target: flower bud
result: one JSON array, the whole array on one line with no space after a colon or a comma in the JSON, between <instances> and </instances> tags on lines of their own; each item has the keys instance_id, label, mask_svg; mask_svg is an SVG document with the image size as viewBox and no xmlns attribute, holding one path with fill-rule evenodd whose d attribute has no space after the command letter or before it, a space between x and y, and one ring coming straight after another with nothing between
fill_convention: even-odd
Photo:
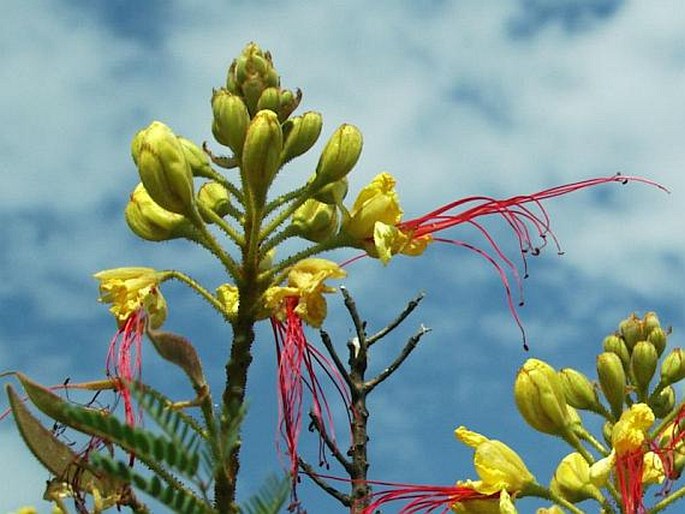
<instances>
[{"instance_id":1,"label":"flower bud","mask_svg":"<svg viewBox=\"0 0 685 514\"><path fill-rule=\"evenodd\" d=\"M298 235L314 242L321 242L333 236L337 232L338 226L338 219L337 210L335 206L322 203L313 199L309 199L293 213L292 220L292 227L296 230Z\"/></svg>"},{"instance_id":2,"label":"flower bud","mask_svg":"<svg viewBox=\"0 0 685 514\"><path fill-rule=\"evenodd\" d=\"M267 52L263 52L259 46L254 43L249 43L243 50L240 56L234 61L229 69L226 86L230 92L244 97L245 103L251 115L257 112L257 104L264 90L271 87L279 87L280 79L272 63L271 55Z\"/></svg>"},{"instance_id":3,"label":"flower bud","mask_svg":"<svg viewBox=\"0 0 685 514\"><path fill-rule=\"evenodd\" d=\"M290 115L294 112L301 102L302 97L302 93L298 88L294 94L293 91L284 89L280 91L278 112L277 112L279 121L282 123L286 121Z\"/></svg>"},{"instance_id":4,"label":"flower bud","mask_svg":"<svg viewBox=\"0 0 685 514\"><path fill-rule=\"evenodd\" d=\"M194 199L192 172L181 143L169 127L155 120L151 125L137 133L132 142L132 157L138 168L141 179L151 198L162 207L169 211L180 214L186 214L191 212Z\"/></svg>"},{"instance_id":5,"label":"flower bud","mask_svg":"<svg viewBox=\"0 0 685 514\"><path fill-rule=\"evenodd\" d=\"M320 113L310 111L300 116L294 117L283 124L284 149L280 160L284 163L288 162L294 158L307 152L317 141L322 129L322 117Z\"/></svg>"},{"instance_id":6,"label":"flower bud","mask_svg":"<svg viewBox=\"0 0 685 514\"><path fill-rule=\"evenodd\" d=\"M626 378L620 358L616 354L609 352L605 352L598 355L596 362L597 369L600 386L606 398L610 405L612 413L616 418L620 417L622 410L625 396L626 382Z\"/></svg>"},{"instance_id":7,"label":"flower bud","mask_svg":"<svg viewBox=\"0 0 685 514\"><path fill-rule=\"evenodd\" d=\"M630 354L624 340L617 335L613 334L606 337L603 342L603 348L605 352L611 352L618 355L623 365L624 369L628 368L630 361Z\"/></svg>"},{"instance_id":8,"label":"flower bud","mask_svg":"<svg viewBox=\"0 0 685 514\"><path fill-rule=\"evenodd\" d=\"M559 371L559 375L564 393L567 403L576 408L580 409L597 411L599 408L599 401L596 390L591 382L585 375L580 372L570 368L566 368Z\"/></svg>"},{"instance_id":9,"label":"flower bud","mask_svg":"<svg viewBox=\"0 0 685 514\"><path fill-rule=\"evenodd\" d=\"M212 131L215 138L219 143L230 148L237 157L241 157L242 153L250 118L247 108L240 97L231 93L225 89L214 90L212 97L212 104L213 118Z\"/></svg>"},{"instance_id":10,"label":"flower bud","mask_svg":"<svg viewBox=\"0 0 685 514\"><path fill-rule=\"evenodd\" d=\"M316 193L313 198L323 203L336 206L341 205L348 192L348 179L346 178L327 184Z\"/></svg>"},{"instance_id":11,"label":"flower bud","mask_svg":"<svg viewBox=\"0 0 685 514\"><path fill-rule=\"evenodd\" d=\"M149 241L161 241L184 237L192 240L194 231L192 224L183 216L169 211L161 207L151 199L143 184L141 182L131 194L130 199L125 209L125 218L129 227L137 236Z\"/></svg>"},{"instance_id":12,"label":"flower bud","mask_svg":"<svg viewBox=\"0 0 685 514\"><path fill-rule=\"evenodd\" d=\"M223 311L229 319L236 319L238 314L239 302L239 295L238 288L231 284L221 284L216 290L216 296L223 308Z\"/></svg>"},{"instance_id":13,"label":"flower bud","mask_svg":"<svg viewBox=\"0 0 685 514\"><path fill-rule=\"evenodd\" d=\"M685 354L681 348L674 348L665 358L662 363L660 374L661 376L661 382L665 384L674 384L685 378Z\"/></svg>"},{"instance_id":14,"label":"flower bud","mask_svg":"<svg viewBox=\"0 0 685 514\"><path fill-rule=\"evenodd\" d=\"M230 212L230 202L228 192L224 186L216 182L209 182L202 185L198 193L198 203L206 209L212 211L218 216L222 218ZM210 223L214 221L200 209L200 212L205 222Z\"/></svg>"},{"instance_id":15,"label":"flower bud","mask_svg":"<svg viewBox=\"0 0 685 514\"><path fill-rule=\"evenodd\" d=\"M248 128L242 155L242 171L248 187L258 203L264 203L267 191L271 184L281 164L280 157L283 146L283 141L281 127L276 115L273 111L265 110L258 112L252 120Z\"/></svg>"},{"instance_id":16,"label":"flower bud","mask_svg":"<svg viewBox=\"0 0 685 514\"><path fill-rule=\"evenodd\" d=\"M207 154L203 150L190 140L179 136L178 139L183 149L187 161L191 169L192 175L195 177L210 177L213 175Z\"/></svg>"},{"instance_id":17,"label":"flower bud","mask_svg":"<svg viewBox=\"0 0 685 514\"><path fill-rule=\"evenodd\" d=\"M268 109L273 111L274 113L278 113L280 105L280 93L279 88L275 87L268 87L262 91L257 104L257 111Z\"/></svg>"},{"instance_id":18,"label":"flower bud","mask_svg":"<svg viewBox=\"0 0 685 514\"><path fill-rule=\"evenodd\" d=\"M647 338L648 341L653 344L659 356L662 355L667 343L667 336L665 331L661 327L657 327L652 329Z\"/></svg>"},{"instance_id":19,"label":"flower bud","mask_svg":"<svg viewBox=\"0 0 685 514\"><path fill-rule=\"evenodd\" d=\"M674 409L676 401L675 392L672 386L669 385L660 391L658 395L650 399L648 403L654 414L658 418L664 418Z\"/></svg>"},{"instance_id":20,"label":"flower bud","mask_svg":"<svg viewBox=\"0 0 685 514\"><path fill-rule=\"evenodd\" d=\"M514 390L515 400L519 411L527 423L535 429L544 433L555 435L562 435L566 433L568 426L568 414L566 402L560 378L550 365L540 360L534 359L528 359L518 373L515 381Z\"/></svg>"},{"instance_id":21,"label":"flower bud","mask_svg":"<svg viewBox=\"0 0 685 514\"><path fill-rule=\"evenodd\" d=\"M637 342L645 339L645 333L644 335L643 325L638 317L633 313L619 324L619 331L624 340L629 351L631 351Z\"/></svg>"},{"instance_id":22,"label":"flower bud","mask_svg":"<svg viewBox=\"0 0 685 514\"><path fill-rule=\"evenodd\" d=\"M640 341L635 344L631 356L630 368L632 375L633 384L637 387L638 391L646 392L650 382L655 373L658 357L656 350L652 344L646 341Z\"/></svg>"},{"instance_id":23,"label":"flower bud","mask_svg":"<svg viewBox=\"0 0 685 514\"><path fill-rule=\"evenodd\" d=\"M659 318L655 312L647 312L643 317L642 324L643 322L643 327L645 336L649 336L653 330L661 328Z\"/></svg>"},{"instance_id":24,"label":"flower bud","mask_svg":"<svg viewBox=\"0 0 685 514\"><path fill-rule=\"evenodd\" d=\"M361 133L355 126L347 124L343 124L333 134L325 146L318 163L316 170L316 184L322 186L329 183L338 181L346 176L352 169L358 160L361 153L363 141Z\"/></svg>"},{"instance_id":25,"label":"flower bud","mask_svg":"<svg viewBox=\"0 0 685 514\"><path fill-rule=\"evenodd\" d=\"M561 496L572 503L576 503L587 499L594 498L601 502L603 498L599 488L592 484L590 480L590 467L587 461L578 453L574 452L563 458L556 469L550 487L553 492Z\"/></svg>"}]
</instances>

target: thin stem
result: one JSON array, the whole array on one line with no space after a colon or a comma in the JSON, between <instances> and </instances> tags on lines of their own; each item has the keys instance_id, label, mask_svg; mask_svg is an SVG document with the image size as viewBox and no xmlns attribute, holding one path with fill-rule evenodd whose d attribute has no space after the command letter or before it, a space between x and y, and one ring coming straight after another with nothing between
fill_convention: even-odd
<instances>
[{"instance_id":1,"label":"thin stem","mask_svg":"<svg viewBox=\"0 0 685 514\"><path fill-rule=\"evenodd\" d=\"M199 203L198 207L204 217L208 218L233 241L239 246L243 246L245 242L243 236L239 233L221 217L212 210L200 204Z\"/></svg>"},{"instance_id":2,"label":"thin stem","mask_svg":"<svg viewBox=\"0 0 685 514\"><path fill-rule=\"evenodd\" d=\"M521 496L531 496L545 499L555 503L561 506L574 514L584 514L583 511L562 497L553 493L550 489L544 487L538 484L530 484L525 486Z\"/></svg>"},{"instance_id":3,"label":"thin stem","mask_svg":"<svg viewBox=\"0 0 685 514\"><path fill-rule=\"evenodd\" d=\"M333 456L344 468L350 475L352 472L352 465L348 459L342 454L334 441L330 437L322 425L320 419L310 413L311 426L316 430Z\"/></svg>"},{"instance_id":4,"label":"thin stem","mask_svg":"<svg viewBox=\"0 0 685 514\"><path fill-rule=\"evenodd\" d=\"M265 206L265 214L268 215L276 209L288 202L303 195L309 186L305 185L295 190L289 192L276 198L270 202Z\"/></svg>"},{"instance_id":5,"label":"thin stem","mask_svg":"<svg viewBox=\"0 0 685 514\"><path fill-rule=\"evenodd\" d=\"M588 431L582 426L574 429L577 436L581 439L586 441L594 448L600 453L605 456L609 455L609 450Z\"/></svg>"},{"instance_id":6,"label":"thin stem","mask_svg":"<svg viewBox=\"0 0 685 514\"><path fill-rule=\"evenodd\" d=\"M177 280L186 284L205 300L220 314L225 317L227 316L223 306L219 300L195 280L181 272L173 270L168 271L169 277Z\"/></svg>"},{"instance_id":7,"label":"thin stem","mask_svg":"<svg viewBox=\"0 0 685 514\"><path fill-rule=\"evenodd\" d=\"M207 228L198 211L194 212L191 220L195 226L200 232L202 237L200 243L219 259L229 274L236 280L239 275L239 269L236 262L223 248L216 240L214 236Z\"/></svg>"},{"instance_id":8,"label":"thin stem","mask_svg":"<svg viewBox=\"0 0 685 514\"><path fill-rule=\"evenodd\" d=\"M351 504L351 499L349 495L343 493L326 482L322 477L318 475L313 467L301 458L299 460L299 465L306 475L316 483L320 488L333 497L345 506L350 508Z\"/></svg>"},{"instance_id":9,"label":"thin stem","mask_svg":"<svg viewBox=\"0 0 685 514\"><path fill-rule=\"evenodd\" d=\"M656 513L661 511L675 502L685 497L685 485L673 493L670 494L665 498L656 504L650 509L646 512L650 513Z\"/></svg>"},{"instance_id":10,"label":"thin stem","mask_svg":"<svg viewBox=\"0 0 685 514\"><path fill-rule=\"evenodd\" d=\"M426 295L422 292L407 304L404 310L393 320L391 322L376 333L368 337L367 340L368 345L371 346L377 341L383 338L400 325L416 308Z\"/></svg>"},{"instance_id":11,"label":"thin stem","mask_svg":"<svg viewBox=\"0 0 685 514\"><path fill-rule=\"evenodd\" d=\"M308 185L305 186L280 197L269 203L264 209L265 215L289 201L296 200L289 205L270 222L264 228L260 234L261 238L266 238L272 233L300 207L307 199L311 197L311 193Z\"/></svg>"},{"instance_id":12,"label":"thin stem","mask_svg":"<svg viewBox=\"0 0 685 514\"><path fill-rule=\"evenodd\" d=\"M325 347L331 357L334 364L336 368L343 378L347 384L350 389L353 387L349 374L343 364L337 352L334 347L329 335L324 330L320 330L320 336Z\"/></svg>"}]
</instances>

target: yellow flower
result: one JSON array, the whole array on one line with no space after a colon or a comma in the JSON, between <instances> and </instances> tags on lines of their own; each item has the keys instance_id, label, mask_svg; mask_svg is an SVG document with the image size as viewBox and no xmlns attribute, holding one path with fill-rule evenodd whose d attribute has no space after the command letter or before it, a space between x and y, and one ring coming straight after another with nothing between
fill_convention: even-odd
<instances>
[{"instance_id":1,"label":"yellow flower","mask_svg":"<svg viewBox=\"0 0 685 514\"><path fill-rule=\"evenodd\" d=\"M433 239L431 235L425 235L414 239L411 234L407 234L396 227L380 222L376 222L373 233L374 249L376 254L383 264L387 264L393 255L399 254L403 254L411 256L417 256L422 254Z\"/></svg>"},{"instance_id":2,"label":"yellow flower","mask_svg":"<svg viewBox=\"0 0 685 514\"><path fill-rule=\"evenodd\" d=\"M335 289L322 283L328 278L342 278L346 276L346 272L333 262L325 259L315 258L308 258L300 261L293 266L288 274L288 286L275 286L268 289L265 294L265 305L267 309L280 317L284 317L284 300L289 297L298 297L298 303L294 310L298 317L313 327L320 327L327 314L327 305L323 293L334 293Z\"/></svg>"},{"instance_id":3,"label":"yellow flower","mask_svg":"<svg viewBox=\"0 0 685 514\"><path fill-rule=\"evenodd\" d=\"M120 327L124 325L131 315L143 307L149 316L150 327L159 328L165 320L167 311L166 302L159 289L159 284L165 279L167 274L158 272L152 268L140 267L124 267L100 271L93 276L99 281L100 302L111 304L110 310Z\"/></svg>"},{"instance_id":4,"label":"yellow flower","mask_svg":"<svg viewBox=\"0 0 685 514\"><path fill-rule=\"evenodd\" d=\"M643 467L642 480L643 484L661 484L665 479L665 471L663 462L660 456L654 452L650 451L643 456Z\"/></svg>"},{"instance_id":5,"label":"yellow flower","mask_svg":"<svg viewBox=\"0 0 685 514\"><path fill-rule=\"evenodd\" d=\"M474 466L481 481L467 481L462 484L484 494L493 494L505 490L513 492L520 491L527 485L535 483L535 478L526 467L523 461L511 448L499 441L493 440L460 426L455 431L455 436L463 443L474 448Z\"/></svg>"},{"instance_id":6,"label":"yellow flower","mask_svg":"<svg viewBox=\"0 0 685 514\"><path fill-rule=\"evenodd\" d=\"M612 433L612 445L617 454L621 455L640 448L647 438L646 432L654 422L655 417L650 407L642 402L631 406L629 410L623 412L619 420L614 426Z\"/></svg>"},{"instance_id":7,"label":"yellow flower","mask_svg":"<svg viewBox=\"0 0 685 514\"><path fill-rule=\"evenodd\" d=\"M396 179L386 171L376 176L371 182L361 190L343 226L344 230L355 239L359 241L369 240L373 237L374 227L378 221L387 225L395 225L400 221L402 214L398 196L395 190Z\"/></svg>"},{"instance_id":8,"label":"yellow flower","mask_svg":"<svg viewBox=\"0 0 685 514\"><path fill-rule=\"evenodd\" d=\"M517 511L510 496L506 490L501 490L499 499L495 498L491 499L477 500L471 500L463 502L458 502L452 505L450 509L459 514L517 514Z\"/></svg>"}]
</instances>

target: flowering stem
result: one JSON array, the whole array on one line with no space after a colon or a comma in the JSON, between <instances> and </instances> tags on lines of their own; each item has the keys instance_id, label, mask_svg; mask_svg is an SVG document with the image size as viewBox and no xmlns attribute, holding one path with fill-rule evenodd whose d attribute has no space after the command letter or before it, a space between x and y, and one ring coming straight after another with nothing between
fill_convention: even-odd
<instances>
[{"instance_id":1,"label":"flowering stem","mask_svg":"<svg viewBox=\"0 0 685 514\"><path fill-rule=\"evenodd\" d=\"M223 232L239 246L243 245L244 243L243 237L221 217L212 210L202 205L198 205L199 208L204 216L212 220L212 222L218 226Z\"/></svg>"},{"instance_id":2,"label":"flowering stem","mask_svg":"<svg viewBox=\"0 0 685 514\"><path fill-rule=\"evenodd\" d=\"M205 300L218 312L223 316L226 317L226 313L224 310L223 306L214 296L195 280L181 272L173 270L166 272L169 273L169 277L180 281L186 284Z\"/></svg>"},{"instance_id":3,"label":"flowering stem","mask_svg":"<svg viewBox=\"0 0 685 514\"><path fill-rule=\"evenodd\" d=\"M219 259L230 275L234 277L238 276L238 266L234 259L219 245L212 233L207 228L199 213L196 212L192 220L193 223L200 232L202 237L200 243Z\"/></svg>"}]
</instances>

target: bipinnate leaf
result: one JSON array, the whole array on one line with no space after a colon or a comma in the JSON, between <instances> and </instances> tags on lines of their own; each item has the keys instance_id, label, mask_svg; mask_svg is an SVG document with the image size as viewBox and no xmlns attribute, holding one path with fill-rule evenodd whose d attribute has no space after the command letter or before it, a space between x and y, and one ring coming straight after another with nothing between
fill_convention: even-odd
<instances>
[{"instance_id":1,"label":"bipinnate leaf","mask_svg":"<svg viewBox=\"0 0 685 514\"><path fill-rule=\"evenodd\" d=\"M164 331L159 331L148 328L147 334L160 356L166 360L180 367L190 379L194 389L198 391L204 390L207 386L200 360L191 342L179 335Z\"/></svg>"}]
</instances>

